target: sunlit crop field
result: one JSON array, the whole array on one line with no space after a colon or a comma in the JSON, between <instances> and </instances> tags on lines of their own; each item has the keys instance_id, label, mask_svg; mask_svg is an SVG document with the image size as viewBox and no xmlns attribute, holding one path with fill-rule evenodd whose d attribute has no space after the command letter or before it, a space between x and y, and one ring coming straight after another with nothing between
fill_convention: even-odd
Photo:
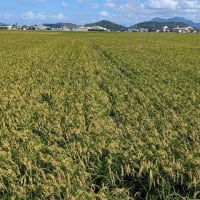
<instances>
[{"instance_id":1,"label":"sunlit crop field","mask_svg":"<svg viewBox=\"0 0 200 200\"><path fill-rule=\"evenodd\" d=\"M108 199L115 200L133 199L137 200L148 199L200 199L200 35L196 34L114 33L73 33L51 32L11 32L1 31L0 36L0 199L31 199L104 200Z\"/></svg>"}]
</instances>

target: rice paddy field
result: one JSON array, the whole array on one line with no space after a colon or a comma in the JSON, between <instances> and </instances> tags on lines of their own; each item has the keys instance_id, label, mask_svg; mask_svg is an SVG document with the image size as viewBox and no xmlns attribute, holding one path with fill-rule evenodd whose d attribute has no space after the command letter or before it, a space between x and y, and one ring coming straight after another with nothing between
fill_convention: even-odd
<instances>
[{"instance_id":1,"label":"rice paddy field","mask_svg":"<svg viewBox=\"0 0 200 200\"><path fill-rule=\"evenodd\" d=\"M191 199L200 199L200 35L196 34L116 33L81 33L0 31L0 199L33 199L100 200L137 200L150 199L154 200Z\"/></svg>"}]
</instances>

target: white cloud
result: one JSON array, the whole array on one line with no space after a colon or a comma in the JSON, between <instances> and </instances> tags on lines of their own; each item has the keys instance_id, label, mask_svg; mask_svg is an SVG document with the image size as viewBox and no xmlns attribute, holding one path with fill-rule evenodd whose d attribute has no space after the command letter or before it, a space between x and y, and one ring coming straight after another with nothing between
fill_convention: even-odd
<instances>
[{"instance_id":1,"label":"white cloud","mask_svg":"<svg viewBox=\"0 0 200 200\"><path fill-rule=\"evenodd\" d=\"M51 16L52 19L56 21L60 21L65 20L68 18L62 13L57 13L59 14L55 14Z\"/></svg>"},{"instance_id":2,"label":"white cloud","mask_svg":"<svg viewBox=\"0 0 200 200\"><path fill-rule=\"evenodd\" d=\"M109 15L110 14L106 11L101 11L100 14L101 17L108 17Z\"/></svg>"},{"instance_id":3,"label":"white cloud","mask_svg":"<svg viewBox=\"0 0 200 200\"><path fill-rule=\"evenodd\" d=\"M84 2L84 0L76 0L76 2L80 3Z\"/></svg>"},{"instance_id":4,"label":"white cloud","mask_svg":"<svg viewBox=\"0 0 200 200\"><path fill-rule=\"evenodd\" d=\"M198 0L182 0L181 2L180 0L179 7L179 8L183 9L187 9L198 10L200 9L200 1Z\"/></svg>"},{"instance_id":5,"label":"white cloud","mask_svg":"<svg viewBox=\"0 0 200 200\"><path fill-rule=\"evenodd\" d=\"M46 18L46 17L45 13L33 13L32 11L28 11L28 12L22 14L22 18L26 20L36 20L34 19L39 20L45 20Z\"/></svg>"},{"instance_id":6,"label":"white cloud","mask_svg":"<svg viewBox=\"0 0 200 200\"><path fill-rule=\"evenodd\" d=\"M91 3L92 8L96 8L94 9L99 8L99 4L98 4L94 2Z\"/></svg>"},{"instance_id":7,"label":"white cloud","mask_svg":"<svg viewBox=\"0 0 200 200\"><path fill-rule=\"evenodd\" d=\"M95 0L72 0L78 4L75 8L71 8L70 1L66 0L61 0L57 1L57 5L61 8L55 7L55 10L60 9L60 11L50 12L44 9L48 9L48 3L53 3L54 1L56 6L56 1L50 0L17 0L18 3L23 4L24 8L28 9L23 14L17 14L20 12L14 8L12 10L5 7L0 6L1 18L6 19L11 22L10 18L18 20L16 15L22 16L20 20L24 19L27 23L28 20L32 22L49 22L64 21L68 20L73 21L79 24L83 20L87 22L93 19L101 19L105 18L120 24L129 25L143 21L150 20L155 17L169 18L177 16L184 17L193 21L198 22L200 18L200 0L101 0L103 1ZM60 13L63 9L61 7L70 9L71 14L70 18L67 18L65 13ZM5 9L7 13L13 14L12 16L3 14ZM86 7L90 11L86 12ZM41 6L40 7L39 3L44 5ZM40 8L45 10L39 10ZM84 6L84 9L81 8Z\"/></svg>"},{"instance_id":8,"label":"white cloud","mask_svg":"<svg viewBox=\"0 0 200 200\"><path fill-rule=\"evenodd\" d=\"M145 0L147 1L141 0L125 0L119 5L117 7L115 3L115 7L111 8L116 12L110 12L110 15L115 15L114 21L124 24L126 22L134 24L139 22L144 21L150 20L155 17L169 18L177 16L184 17L190 19L194 21L198 21L200 6L200 0ZM106 0L106 3L112 2L116 2L114 0L112 1ZM104 6L106 5L105 3Z\"/></svg>"},{"instance_id":9,"label":"white cloud","mask_svg":"<svg viewBox=\"0 0 200 200\"><path fill-rule=\"evenodd\" d=\"M68 18L62 13L53 14L41 13L35 13L31 11L29 11L27 12L22 14L22 18L26 20L38 20L42 21L47 20L60 21L65 20Z\"/></svg>"},{"instance_id":10,"label":"white cloud","mask_svg":"<svg viewBox=\"0 0 200 200\"><path fill-rule=\"evenodd\" d=\"M150 0L150 2L148 4L150 8L161 9L176 9L179 3L179 1L177 0Z\"/></svg>"},{"instance_id":11,"label":"white cloud","mask_svg":"<svg viewBox=\"0 0 200 200\"><path fill-rule=\"evenodd\" d=\"M45 3L49 0L37 0L37 2L41 3Z\"/></svg>"},{"instance_id":12,"label":"white cloud","mask_svg":"<svg viewBox=\"0 0 200 200\"><path fill-rule=\"evenodd\" d=\"M67 3L63 1L62 0L61 5L62 7L66 8L67 7Z\"/></svg>"},{"instance_id":13,"label":"white cloud","mask_svg":"<svg viewBox=\"0 0 200 200\"><path fill-rule=\"evenodd\" d=\"M116 6L113 0L106 0L105 5L104 3L105 7L114 8Z\"/></svg>"},{"instance_id":14,"label":"white cloud","mask_svg":"<svg viewBox=\"0 0 200 200\"><path fill-rule=\"evenodd\" d=\"M136 22L138 18L143 18L142 20L144 19L148 12L147 11L144 7L145 6L138 1L136 0L127 0L125 4L121 4L118 9L118 13L122 16L123 20L130 21L132 21L134 23Z\"/></svg>"},{"instance_id":15,"label":"white cloud","mask_svg":"<svg viewBox=\"0 0 200 200\"><path fill-rule=\"evenodd\" d=\"M131 10L131 12L136 10L140 10L143 6L139 1L135 0L131 0L127 1L125 4L121 4L119 7L119 10L125 12L123 11L127 12L130 12Z\"/></svg>"},{"instance_id":16,"label":"white cloud","mask_svg":"<svg viewBox=\"0 0 200 200\"><path fill-rule=\"evenodd\" d=\"M7 20L11 19L13 16L11 14L7 13L0 13L0 18Z\"/></svg>"},{"instance_id":17,"label":"white cloud","mask_svg":"<svg viewBox=\"0 0 200 200\"><path fill-rule=\"evenodd\" d=\"M37 13L36 16L37 19L41 20L45 20L46 18L46 17L44 13Z\"/></svg>"},{"instance_id":18,"label":"white cloud","mask_svg":"<svg viewBox=\"0 0 200 200\"><path fill-rule=\"evenodd\" d=\"M29 20L33 20L35 18L35 14L31 11L29 11L27 12L22 14L23 19Z\"/></svg>"}]
</instances>

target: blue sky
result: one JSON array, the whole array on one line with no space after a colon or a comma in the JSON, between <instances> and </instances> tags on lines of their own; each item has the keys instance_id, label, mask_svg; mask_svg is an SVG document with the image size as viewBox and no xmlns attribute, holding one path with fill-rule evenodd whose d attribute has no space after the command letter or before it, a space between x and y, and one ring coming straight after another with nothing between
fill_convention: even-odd
<instances>
[{"instance_id":1,"label":"blue sky","mask_svg":"<svg viewBox=\"0 0 200 200\"><path fill-rule=\"evenodd\" d=\"M70 22L75 23L81 25L86 23L95 22L103 19L110 20L117 23L124 25L131 25L142 21L149 20L155 17L169 18L176 16L184 17L192 20L196 22L200 22L200 0L0 0L0 22L8 23L31 24L54 22Z\"/></svg>"}]
</instances>

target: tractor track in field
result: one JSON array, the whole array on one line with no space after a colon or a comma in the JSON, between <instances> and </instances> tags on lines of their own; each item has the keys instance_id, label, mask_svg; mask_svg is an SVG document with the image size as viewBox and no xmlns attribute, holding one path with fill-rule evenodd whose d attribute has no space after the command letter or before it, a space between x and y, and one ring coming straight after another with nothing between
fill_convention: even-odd
<instances>
[{"instance_id":1,"label":"tractor track in field","mask_svg":"<svg viewBox=\"0 0 200 200\"><path fill-rule=\"evenodd\" d=\"M134 83L131 81L133 78L133 77L140 74L137 70L130 69L130 66L122 61L121 59L117 58L114 57L110 52L105 50L98 45L97 44L93 44L93 48L98 52L100 57L104 57L102 58L107 61L113 65L117 67L115 69L121 74L122 78L126 77L128 78L130 83Z\"/></svg>"},{"instance_id":2,"label":"tractor track in field","mask_svg":"<svg viewBox=\"0 0 200 200\"><path fill-rule=\"evenodd\" d=\"M130 73L125 69L127 65L121 64L122 62L121 60L120 62L116 59L108 52L107 52L99 46L95 44L93 44L91 48L95 49L96 50L98 59L103 61L101 64L101 71L99 71L100 79L98 83L99 87L102 91L104 91L108 98L111 106L108 115L111 119L112 118L118 128L122 125L126 125L125 124L127 120L125 114L120 111L119 102L124 102L124 99L120 99L125 95L123 94L116 93L116 90L119 91L121 90L121 85L119 81L126 83L124 86L126 93L132 93L131 89L132 85L136 85L131 81L132 78ZM105 75L102 70L103 68L106 73ZM106 63L106 68L105 66Z\"/></svg>"}]
</instances>

